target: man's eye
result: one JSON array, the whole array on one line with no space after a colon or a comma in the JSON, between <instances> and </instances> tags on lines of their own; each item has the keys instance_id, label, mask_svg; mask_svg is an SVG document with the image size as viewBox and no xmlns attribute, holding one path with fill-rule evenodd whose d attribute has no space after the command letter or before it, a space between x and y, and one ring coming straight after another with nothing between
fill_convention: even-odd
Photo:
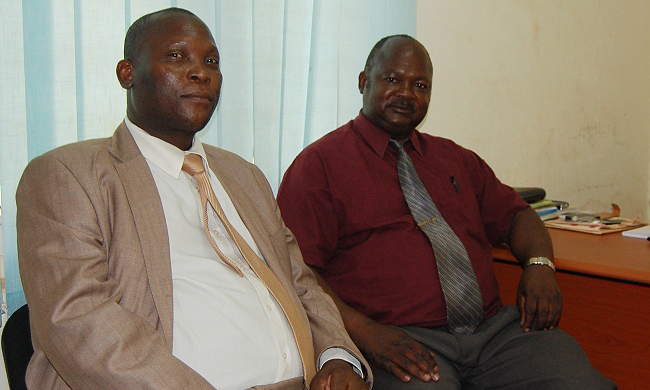
<instances>
[{"instance_id":1,"label":"man's eye","mask_svg":"<svg viewBox=\"0 0 650 390\"><path fill-rule=\"evenodd\" d=\"M181 54L177 52L172 52L174 53L169 53L168 56L174 58L181 58L182 56Z\"/></svg>"},{"instance_id":2,"label":"man's eye","mask_svg":"<svg viewBox=\"0 0 650 390\"><path fill-rule=\"evenodd\" d=\"M421 83L417 83L415 84L416 88L423 89L427 89L428 87L428 85Z\"/></svg>"},{"instance_id":3,"label":"man's eye","mask_svg":"<svg viewBox=\"0 0 650 390\"><path fill-rule=\"evenodd\" d=\"M391 83L396 81L397 80L393 77L389 77L385 78L385 82L386 81Z\"/></svg>"},{"instance_id":4,"label":"man's eye","mask_svg":"<svg viewBox=\"0 0 650 390\"><path fill-rule=\"evenodd\" d=\"M206 63L218 65L219 63L219 59L215 58L208 58L207 60L206 58Z\"/></svg>"}]
</instances>

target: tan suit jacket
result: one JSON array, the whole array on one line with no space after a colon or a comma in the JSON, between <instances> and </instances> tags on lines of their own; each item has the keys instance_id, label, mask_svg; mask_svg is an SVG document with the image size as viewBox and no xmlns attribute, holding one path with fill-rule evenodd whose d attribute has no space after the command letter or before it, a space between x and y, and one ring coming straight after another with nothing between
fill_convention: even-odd
<instances>
[{"instance_id":1,"label":"tan suit jacket","mask_svg":"<svg viewBox=\"0 0 650 390\"><path fill-rule=\"evenodd\" d=\"M125 125L121 124L112 137L67 145L34 159L25 170L17 192L17 223L20 272L30 312L34 354L28 368L27 383L30 388L47 389L209 389L213 388L202 377L172 355L173 316L171 267L167 229L160 199L149 167ZM294 237L284 225L269 185L260 170L232 153L205 145L208 163L223 185L268 264L303 311L304 320L309 321L316 357L328 347L340 346L357 356L367 370L367 364L346 333L333 302L318 286L312 273L304 264ZM304 384L300 377L280 384L256 387L266 389L304 389Z\"/></svg>"}]
</instances>

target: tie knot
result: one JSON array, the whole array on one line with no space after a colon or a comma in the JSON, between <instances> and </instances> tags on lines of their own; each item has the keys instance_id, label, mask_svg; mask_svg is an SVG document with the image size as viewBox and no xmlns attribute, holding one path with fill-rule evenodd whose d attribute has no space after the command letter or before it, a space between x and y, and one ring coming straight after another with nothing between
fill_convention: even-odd
<instances>
[{"instance_id":1,"label":"tie knot","mask_svg":"<svg viewBox=\"0 0 650 390\"><path fill-rule=\"evenodd\" d=\"M398 151L402 149L404 144L408 139L395 139L393 138L389 141Z\"/></svg>"},{"instance_id":2,"label":"tie knot","mask_svg":"<svg viewBox=\"0 0 650 390\"><path fill-rule=\"evenodd\" d=\"M188 173L193 176L205 171L201 156L192 153L185 155L182 170Z\"/></svg>"}]
</instances>

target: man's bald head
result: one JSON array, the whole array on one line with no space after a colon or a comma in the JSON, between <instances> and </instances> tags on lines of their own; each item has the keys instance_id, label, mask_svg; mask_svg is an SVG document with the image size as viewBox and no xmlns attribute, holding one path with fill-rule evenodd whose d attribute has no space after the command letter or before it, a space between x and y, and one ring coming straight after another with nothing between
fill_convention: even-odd
<instances>
[{"instance_id":1,"label":"man's bald head","mask_svg":"<svg viewBox=\"0 0 650 390\"><path fill-rule=\"evenodd\" d=\"M417 44L421 45L419 41L412 37L406 34L397 34L393 35L387 36L381 39L374 45L369 54L364 68L364 73L370 73L372 68L379 60L381 56L382 50L381 50L388 41L395 39L404 39L411 40ZM427 51L427 56L429 60L429 63L431 63L428 52Z\"/></svg>"},{"instance_id":2,"label":"man's bald head","mask_svg":"<svg viewBox=\"0 0 650 390\"><path fill-rule=\"evenodd\" d=\"M150 31L160 26L160 22L162 18L174 15L190 16L199 19L196 15L189 11L184 9L172 7L151 13L143 16L136 20L129 28L126 34L124 44L124 58L133 61L136 59L141 49L143 43L147 38Z\"/></svg>"}]
</instances>

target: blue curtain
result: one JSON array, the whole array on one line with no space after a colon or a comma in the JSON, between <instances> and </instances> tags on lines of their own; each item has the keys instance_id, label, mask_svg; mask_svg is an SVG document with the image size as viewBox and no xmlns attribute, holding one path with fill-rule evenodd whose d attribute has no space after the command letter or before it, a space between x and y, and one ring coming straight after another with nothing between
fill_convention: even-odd
<instances>
[{"instance_id":1,"label":"blue curtain","mask_svg":"<svg viewBox=\"0 0 650 390\"><path fill-rule=\"evenodd\" d=\"M275 191L284 171L299 151L313 141L356 116L361 106L357 77L373 44L383 36L398 33L416 34L416 0L50 0L12 0L0 2L0 41L4 52L0 59L0 145L2 225L6 299L10 314L25 302L18 270L15 225L15 192L21 173L29 160L60 145L85 139L110 136L125 115L125 94L115 77L115 66L122 57L123 36L131 22L149 12L172 6L185 8L197 14L212 30L221 54L224 80L218 111L200 135L203 141L230 150L255 163L263 170Z\"/></svg>"}]
</instances>

